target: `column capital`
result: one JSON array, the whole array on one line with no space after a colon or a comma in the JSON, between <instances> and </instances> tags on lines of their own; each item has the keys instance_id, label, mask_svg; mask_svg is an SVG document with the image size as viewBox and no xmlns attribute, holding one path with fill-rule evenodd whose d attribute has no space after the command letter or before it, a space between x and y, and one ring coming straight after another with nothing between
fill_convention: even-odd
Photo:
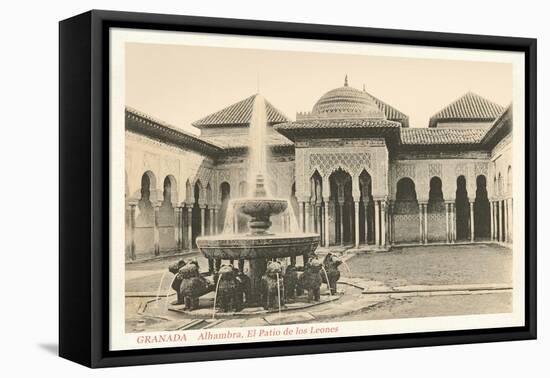
<instances>
[{"instance_id":1,"label":"column capital","mask_svg":"<svg viewBox=\"0 0 550 378\"><path fill-rule=\"evenodd\" d=\"M418 200L418 204L421 205L427 205L429 201L427 200Z\"/></svg>"}]
</instances>

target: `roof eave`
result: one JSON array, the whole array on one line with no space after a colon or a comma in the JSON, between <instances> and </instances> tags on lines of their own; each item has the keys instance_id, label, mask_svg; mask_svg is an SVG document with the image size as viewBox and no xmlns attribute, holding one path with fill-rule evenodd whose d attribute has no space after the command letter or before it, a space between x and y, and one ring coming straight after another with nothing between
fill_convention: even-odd
<instances>
[{"instance_id":1,"label":"roof eave","mask_svg":"<svg viewBox=\"0 0 550 378\"><path fill-rule=\"evenodd\" d=\"M222 147L210 142L208 142L198 137L180 130L174 127L146 116L140 112L127 108L125 112L125 129L151 138L167 142L173 145L207 155L214 156L222 151Z\"/></svg>"}]
</instances>

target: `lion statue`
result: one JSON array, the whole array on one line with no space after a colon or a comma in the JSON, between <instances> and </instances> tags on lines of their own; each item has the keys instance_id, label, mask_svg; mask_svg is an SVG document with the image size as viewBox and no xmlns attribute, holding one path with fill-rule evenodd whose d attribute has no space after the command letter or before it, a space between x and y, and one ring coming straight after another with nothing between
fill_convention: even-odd
<instances>
[{"instance_id":1,"label":"lion statue","mask_svg":"<svg viewBox=\"0 0 550 378\"><path fill-rule=\"evenodd\" d=\"M177 279L181 279L180 287L178 291L179 297L183 298L183 301L187 310L193 310L199 308L199 297L213 290L213 285L205 278L200 273L198 263L194 262L190 262L183 266L178 272Z\"/></svg>"},{"instance_id":2,"label":"lion statue","mask_svg":"<svg viewBox=\"0 0 550 378\"><path fill-rule=\"evenodd\" d=\"M265 274L262 276L261 283L261 302L265 310L275 309L279 308L279 304L284 306L284 282L282 272L282 267L280 263L275 261L268 262Z\"/></svg>"},{"instance_id":3,"label":"lion statue","mask_svg":"<svg viewBox=\"0 0 550 378\"><path fill-rule=\"evenodd\" d=\"M340 278L340 272L338 268L342 263L342 259L332 253L328 253L323 260L323 266L326 274L321 274L322 282L327 284L327 286L330 291L331 295L337 294L337 282Z\"/></svg>"},{"instance_id":4,"label":"lion statue","mask_svg":"<svg viewBox=\"0 0 550 378\"><path fill-rule=\"evenodd\" d=\"M322 282L321 273L322 267L322 263L316 258L311 258L306 265L304 272L300 280L300 286L308 292L308 302L316 301L320 301L320 289Z\"/></svg>"},{"instance_id":5,"label":"lion statue","mask_svg":"<svg viewBox=\"0 0 550 378\"><path fill-rule=\"evenodd\" d=\"M242 294L242 289L240 281L237 278L237 273L232 265L222 265L217 273L217 279L216 286L217 284L216 306L224 312L238 311L242 310L243 305Z\"/></svg>"}]
</instances>

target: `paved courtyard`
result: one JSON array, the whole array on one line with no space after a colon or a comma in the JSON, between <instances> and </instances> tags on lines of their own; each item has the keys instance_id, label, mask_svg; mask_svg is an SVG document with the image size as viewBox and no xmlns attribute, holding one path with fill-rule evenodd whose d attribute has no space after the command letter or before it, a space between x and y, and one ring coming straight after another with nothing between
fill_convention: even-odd
<instances>
[{"instance_id":1,"label":"paved courtyard","mask_svg":"<svg viewBox=\"0 0 550 378\"><path fill-rule=\"evenodd\" d=\"M348 271L345 266L340 268L343 278L360 278L382 282L388 286L427 285L493 284L491 283L512 284L512 254L509 249L498 245L480 244L474 245L436 246L428 246L393 248L391 252L369 253L363 253L353 256L347 260ZM139 263L126 264L126 293L132 293L157 292L163 273L167 271L168 265L183 257L169 257L162 259ZM197 258L202 270L207 269L207 260L197 252L182 258ZM167 290L173 277L171 274L166 274L160 292Z\"/></svg>"},{"instance_id":2,"label":"paved courtyard","mask_svg":"<svg viewBox=\"0 0 550 378\"><path fill-rule=\"evenodd\" d=\"M342 269L344 276L368 278L372 280L384 282L387 286L421 285L472 284L501 283L512 283L512 254L510 249L494 244L474 244L472 245L436 246L402 247L394 248L389 252L365 254L361 254L347 260L351 273Z\"/></svg>"},{"instance_id":3,"label":"paved courtyard","mask_svg":"<svg viewBox=\"0 0 550 378\"><path fill-rule=\"evenodd\" d=\"M476 244L472 245L401 247L388 252L368 253L356 253L349 249L343 258L347 263L340 268L342 275L339 290L342 295L335 303L315 306L303 311L275 314L265 314L257 317L231 318L197 324L168 310L168 304L174 297L164 298L166 294L175 294L169 287L174 276L167 272L167 266L181 258L197 258L202 270L207 270L207 260L198 253L181 256L174 256L126 265L126 306L127 331L134 332L149 330L178 329L189 326L217 328L258 325L356 320L368 320L511 312L512 308L512 254L510 249L494 244ZM204 298L204 304L210 309L212 298ZM153 301L158 293L162 297L159 302ZM328 295L323 285L322 292L326 299ZM148 305L152 309L145 311Z\"/></svg>"}]
</instances>

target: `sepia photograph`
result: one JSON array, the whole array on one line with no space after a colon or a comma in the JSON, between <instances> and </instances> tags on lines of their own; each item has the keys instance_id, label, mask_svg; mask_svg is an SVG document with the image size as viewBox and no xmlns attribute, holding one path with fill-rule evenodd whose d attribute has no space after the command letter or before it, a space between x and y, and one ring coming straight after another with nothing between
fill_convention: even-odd
<instances>
[{"instance_id":1,"label":"sepia photograph","mask_svg":"<svg viewBox=\"0 0 550 378\"><path fill-rule=\"evenodd\" d=\"M111 156L112 186L110 272L110 344L111 350L255 342L519 326L524 324L524 224L520 221L524 216L524 79L523 54L511 52L234 36L180 32L111 31Z\"/></svg>"}]
</instances>

